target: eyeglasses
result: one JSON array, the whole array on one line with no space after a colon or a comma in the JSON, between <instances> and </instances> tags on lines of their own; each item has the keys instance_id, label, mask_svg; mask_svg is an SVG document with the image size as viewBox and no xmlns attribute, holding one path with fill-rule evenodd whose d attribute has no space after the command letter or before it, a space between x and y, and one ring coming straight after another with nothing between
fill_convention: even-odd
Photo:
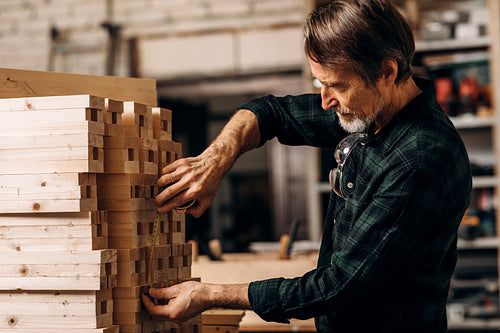
<instances>
[{"instance_id":1,"label":"eyeglasses","mask_svg":"<svg viewBox=\"0 0 500 333\"><path fill-rule=\"evenodd\" d=\"M339 142L336 148L334 153L334 157L337 163L337 167L330 170L329 175L329 181L333 191L340 197L344 199L347 198L343 190L342 182L343 172L343 167L347 159L353 150L362 140L366 138L367 134L365 133L354 133L349 135Z\"/></svg>"}]
</instances>

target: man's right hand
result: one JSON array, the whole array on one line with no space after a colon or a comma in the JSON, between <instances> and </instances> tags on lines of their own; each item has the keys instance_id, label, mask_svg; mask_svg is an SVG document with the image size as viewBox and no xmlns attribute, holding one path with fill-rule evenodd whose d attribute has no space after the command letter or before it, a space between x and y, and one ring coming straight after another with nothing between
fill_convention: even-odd
<instances>
[{"instance_id":1,"label":"man's right hand","mask_svg":"<svg viewBox=\"0 0 500 333\"><path fill-rule=\"evenodd\" d=\"M163 168L162 173L156 184L161 188L165 188L154 199L160 213L168 212L175 208L196 200L196 204L185 211L195 217L200 217L213 201L220 185L222 178L230 169L238 157L243 153L257 147L260 141L260 135L257 117L250 110L239 110L229 121L215 140L203 153L196 157L185 158L177 160Z\"/></svg>"},{"instance_id":2,"label":"man's right hand","mask_svg":"<svg viewBox=\"0 0 500 333\"><path fill-rule=\"evenodd\" d=\"M158 207L158 212L163 213L190 202L196 199L196 203L185 212L195 217L199 217L212 203L224 174L220 168L216 163L215 157L210 157L209 149L197 157L184 158L177 160L163 168L161 177L158 179L157 184L160 188L165 187L155 198L155 203Z\"/></svg>"}]
</instances>

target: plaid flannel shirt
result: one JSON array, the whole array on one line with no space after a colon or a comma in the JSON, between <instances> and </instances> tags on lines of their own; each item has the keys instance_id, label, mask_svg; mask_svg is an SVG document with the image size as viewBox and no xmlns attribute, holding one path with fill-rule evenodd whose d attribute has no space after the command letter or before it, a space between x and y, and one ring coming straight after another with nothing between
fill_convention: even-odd
<instances>
[{"instance_id":1,"label":"plaid flannel shirt","mask_svg":"<svg viewBox=\"0 0 500 333\"><path fill-rule=\"evenodd\" d=\"M299 277L292 279L279 278L253 282L249 286L249 298L254 311L266 321L287 322L289 318L305 319L315 317L317 332L423 332L446 332L446 304L450 281L456 262L457 229L471 198L471 173L467 152L459 135L436 101L434 87L429 81L414 77L423 92L406 106L378 134L370 134L364 142L355 148L344 165L344 191L348 194L345 200L331 193L325 221L317 268ZM249 109L257 115L262 143L274 137L284 144L335 147L340 140L347 135L340 127L335 112L322 110L320 96L316 94L280 97L268 96L243 104L240 108Z\"/></svg>"}]
</instances>

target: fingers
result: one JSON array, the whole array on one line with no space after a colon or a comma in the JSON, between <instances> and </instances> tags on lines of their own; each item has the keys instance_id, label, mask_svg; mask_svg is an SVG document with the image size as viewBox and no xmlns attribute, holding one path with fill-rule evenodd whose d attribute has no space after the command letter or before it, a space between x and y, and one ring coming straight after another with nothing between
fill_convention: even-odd
<instances>
[{"instance_id":1,"label":"fingers","mask_svg":"<svg viewBox=\"0 0 500 333\"><path fill-rule=\"evenodd\" d=\"M186 158L177 160L163 168L162 175L157 181L157 185L164 188L155 198L155 203L158 207L158 212L163 213L168 212L175 208L185 205L196 200L200 201L201 203L188 208L182 212L198 217L208 208L207 202L210 204L212 200L202 200L200 197L204 187L206 186L207 172L204 161L197 156L196 158Z\"/></svg>"},{"instance_id":2,"label":"fingers","mask_svg":"<svg viewBox=\"0 0 500 333\"><path fill-rule=\"evenodd\" d=\"M147 310L152 316L157 318L160 319L160 318L164 320L169 318L169 310L167 306L165 305L156 305L151 298L151 297L145 294L142 294L142 299L143 303Z\"/></svg>"}]
</instances>

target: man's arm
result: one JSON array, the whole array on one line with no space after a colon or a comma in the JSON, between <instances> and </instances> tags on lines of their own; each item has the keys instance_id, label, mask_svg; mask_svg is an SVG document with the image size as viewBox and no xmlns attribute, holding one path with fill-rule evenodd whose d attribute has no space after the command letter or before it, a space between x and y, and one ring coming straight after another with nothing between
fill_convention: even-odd
<instances>
[{"instance_id":1,"label":"man's arm","mask_svg":"<svg viewBox=\"0 0 500 333\"><path fill-rule=\"evenodd\" d=\"M144 305L154 318L160 320L167 320L181 322L186 320L206 310L214 307L240 309L251 309L248 297L248 285L244 284L229 284L223 285L207 284L191 281L172 286L168 288L155 289L155 288L150 289L149 296L145 295L142 296ZM150 297L163 301L166 305L155 305L152 301Z\"/></svg>"},{"instance_id":2,"label":"man's arm","mask_svg":"<svg viewBox=\"0 0 500 333\"><path fill-rule=\"evenodd\" d=\"M241 154L258 146L260 141L259 127L257 118L253 112L244 109L238 111L229 121L218 136L205 151L196 157L180 159L163 168L162 174L157 183L159 187L167 187L154 199L160 213L167 212L178 206L196 199L198 203L186 212L198 218L210 206L216 194L223 176L227 173Z\"/></svg>"}]
</instances>

